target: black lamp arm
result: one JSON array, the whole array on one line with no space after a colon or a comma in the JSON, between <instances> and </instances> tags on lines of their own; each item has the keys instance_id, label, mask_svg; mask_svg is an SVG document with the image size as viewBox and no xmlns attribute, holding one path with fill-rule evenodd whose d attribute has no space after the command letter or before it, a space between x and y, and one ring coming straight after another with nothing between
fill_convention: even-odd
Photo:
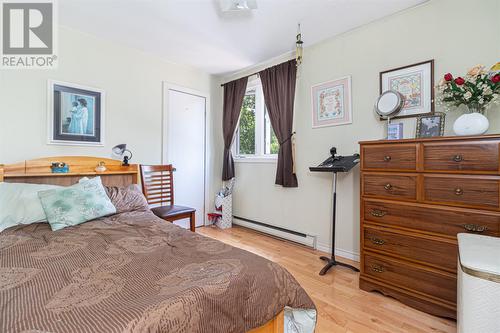
<instances>
[{"instance_id":1,"label":"black lamp arm","mask_svg":"<svg viewBox=\"0 0 500 333\"><path fill-rule=\"evenodd\" d=\"M128 160L131 160L133 156L132 152L130 150L126 149L125 148L124 154L126 152L130 153L130 157L129 155Z\"/></svg>"}]
</instances>

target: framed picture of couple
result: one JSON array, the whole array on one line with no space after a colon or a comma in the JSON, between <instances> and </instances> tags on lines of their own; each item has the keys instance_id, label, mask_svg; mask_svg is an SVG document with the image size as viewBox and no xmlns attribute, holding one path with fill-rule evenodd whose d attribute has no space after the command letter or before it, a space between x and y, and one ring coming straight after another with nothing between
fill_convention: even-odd
<instances>
[{"instance_id":1,"label":"framed picture of couple","mask_svg":"<svg viewBox=\"0 0 500 333\"><path fill-rule=\"evenodd\" d=\"M70 83L50 80L48 83L48 144L54 144L71 145L100 146L104 145L104 116L105 94L103 90L96 88Z\"/></svg>"}]
</instances>

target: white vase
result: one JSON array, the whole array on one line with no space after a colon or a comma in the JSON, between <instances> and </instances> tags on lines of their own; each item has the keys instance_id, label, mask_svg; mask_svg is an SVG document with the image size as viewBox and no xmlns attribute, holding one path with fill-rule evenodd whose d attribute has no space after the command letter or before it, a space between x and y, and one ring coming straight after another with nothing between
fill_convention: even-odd
<instances>
[{"instance_id":1,"label":"white vase","mask_svg":"<svg viewBox=\"0 0 500 333\"><path fill-rule=\"evenodd\" d=\"M455 134L460 136L475 135L482 135L488 130L489 126L489 122L487 118L483 114L476 112L471 113L467 113L462 115L455 121L453 126L453 130Z\"/></svg>"}]
</instances>

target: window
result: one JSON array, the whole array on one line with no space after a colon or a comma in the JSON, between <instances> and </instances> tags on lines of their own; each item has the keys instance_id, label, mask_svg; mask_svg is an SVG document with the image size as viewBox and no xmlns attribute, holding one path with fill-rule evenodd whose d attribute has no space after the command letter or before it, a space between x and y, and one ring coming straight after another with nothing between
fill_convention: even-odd
<instances>
[{"instance_id":1,"label":"window","mask_svg":"<svg viewBox=\"0 0 500 333\"><path fill-rule=\"evenodd\" d=\"M278 154L279 148L279 143L275 133L272 127L269 119L269 115L266 108L265 112L265 116L264 125L265 126L264 133L264 139L265 145L264 154L268 155L269 154L274 155Z\"/></svg>"},{"instance_id":2,"label":"window","mask_svg":"<svg viewBox=\"0 0 500 333\"><path fill-rule=\"evenodd\" d=\"M240 158L275 158L279 148L278 140L272 128L268 113L265 106L262 88L259 78L257 78L248 82L246 94L245 94L240 115L239 124L237 130L234 148L234 155Z\"/></svg>"},{"instance_id":3,"label":"window","mask_svg":"<svg viewBox=\"0 0 500 333\"><path fill-rule=\"evenodd\" d=\"M238 128L238 142L237 155L254 155L256 152L255 148L256 118L256 88L252 88L247 91L244 97L241 111L240 116Z\"/></svg>"}]
</instances>

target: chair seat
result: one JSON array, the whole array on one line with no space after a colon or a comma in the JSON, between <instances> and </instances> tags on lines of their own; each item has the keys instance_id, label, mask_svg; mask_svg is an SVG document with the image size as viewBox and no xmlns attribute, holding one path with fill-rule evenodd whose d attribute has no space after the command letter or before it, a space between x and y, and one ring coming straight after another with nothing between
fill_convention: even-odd
<instances>
[{"instance_id":1,"label":"chair seat","mask_svg":"<svg viewBox=\"0 0 500 333\"><path fill-rule=\"evenodd\" d=\"M161 218L165 218L172 217L183 214L187 214L192 213L196 211L196 209L189 207L173 205L167 205L169 206L164 206L156 207L151 209L153 213L157 216Z\"/></svg>"}]
</instances>

